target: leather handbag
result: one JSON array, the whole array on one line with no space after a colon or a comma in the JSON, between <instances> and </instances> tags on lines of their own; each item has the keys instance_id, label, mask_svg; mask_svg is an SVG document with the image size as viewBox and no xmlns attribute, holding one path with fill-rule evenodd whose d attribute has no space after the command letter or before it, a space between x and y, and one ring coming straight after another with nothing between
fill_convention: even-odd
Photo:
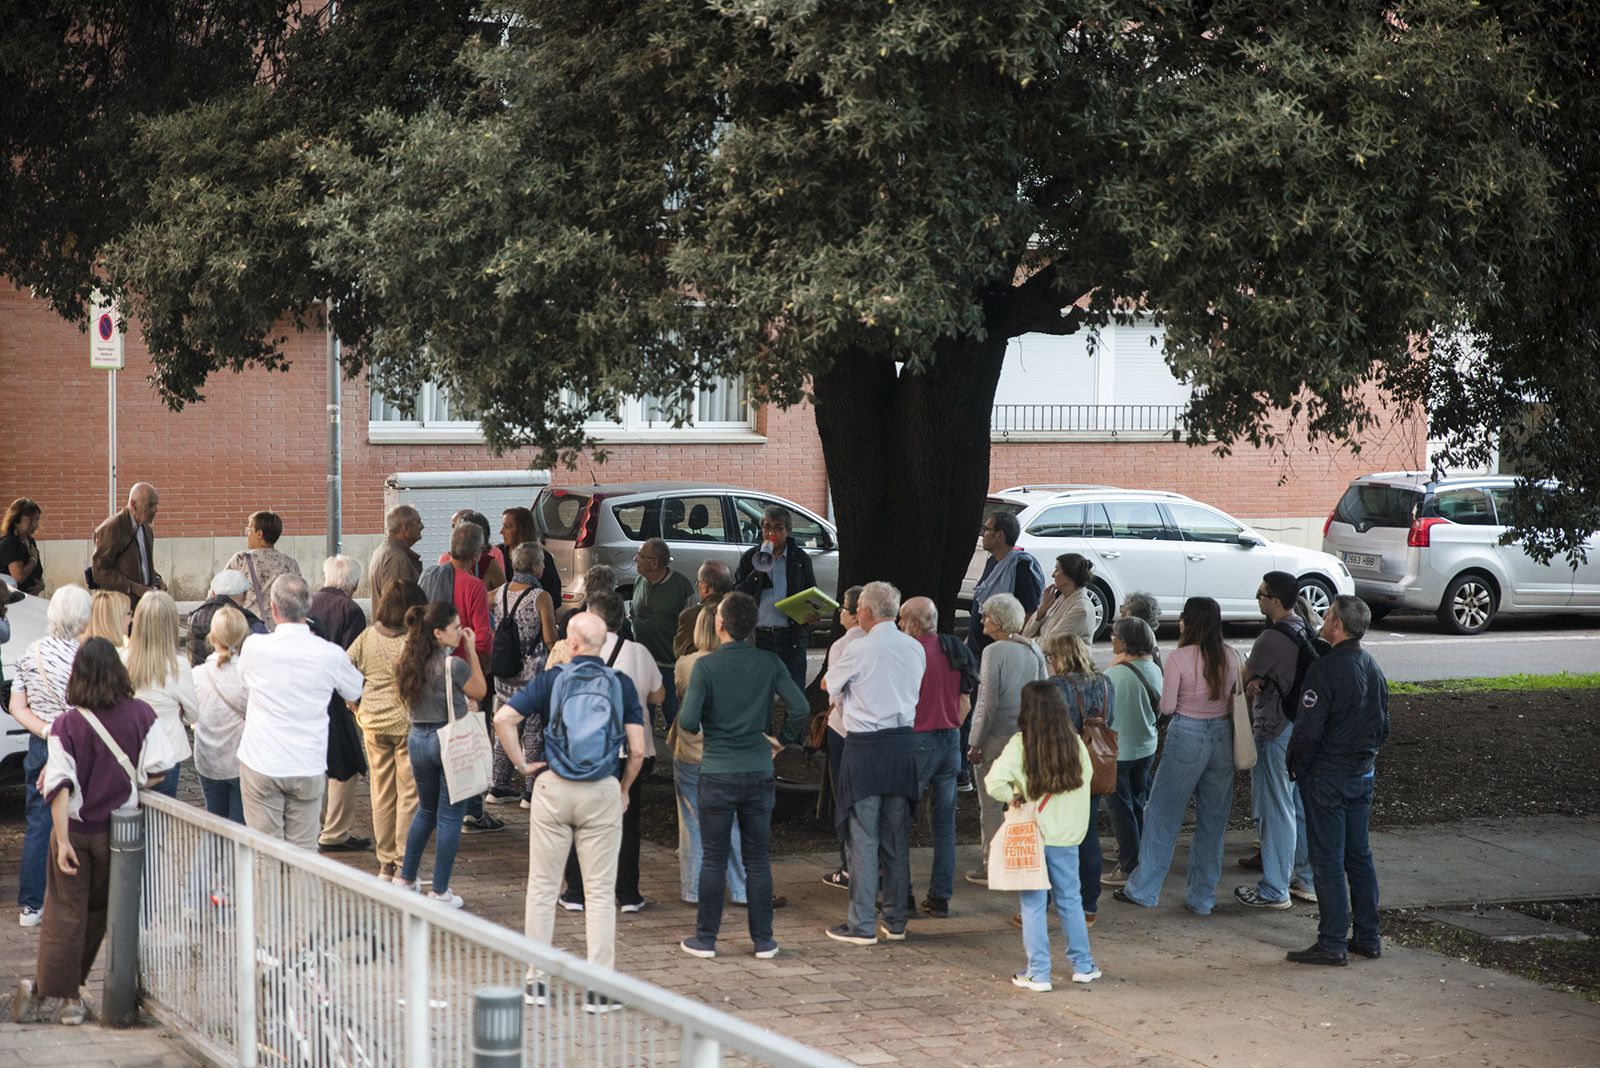
<instances>
[{"instance_id":1,"label":"leather handbag","mask_svg":"<svg viewBox=\"0 0 1600 1068\"><path fill-rule=\"evenodd\" d=\"M1233 754L1236 771L1250 770L1256 765L1258 756L1253 737L1250 702L1242 684L1243 666L1241 661L1235 674L1231 716L1233 736Z\"/></svg>"},{"instance_id":2,"label":"leather handbag","mask_svg":"<svg viewBox=\"0 0 1600 1068\"><path fill-rule=\"evenodd\" d=\"M1107 723L1103 715L1091 715L1079 703L1079 710L1082 726L1079 733L1089 754L1091 766L1090 785L1091 796L1107 796L1116 793L1117 775L1118 742L1116 733ZM1107 690L1107 704L1110 698L1109 683L1101 676L1102 687ZM1077 700L1076 691L1073 700Z\"/></svg>"}]
</instances>

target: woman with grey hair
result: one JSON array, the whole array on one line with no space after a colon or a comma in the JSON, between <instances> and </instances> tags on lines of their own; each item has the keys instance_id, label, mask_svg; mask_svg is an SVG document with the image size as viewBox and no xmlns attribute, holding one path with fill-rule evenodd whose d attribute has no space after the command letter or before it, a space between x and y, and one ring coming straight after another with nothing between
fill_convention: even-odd
<instances>
[{"instance_id":1,"label":"woman with grey hair","mask_svg":"<svg viewBox=\"0 0 1600 1068\"><path fill-rule=\"evenodd\" d=\"M1136 618L1145 622L1151 633L1151 641L1155 642L1155 635L1159 628L1161 615L1159 602L1153 594L1141 591L1136 591L1126 594L1118 611L1118 618ZM1150 657L1157 668L1162 667L1163 662L1159 647L1153 647Z\"/></svg>"},{"instance_id":2,"label":"woman with grey hair","mask_svg":"<svg viewBox=\"0 0 1600 1068\"><path fill-rule=\"evenodd\" d=\"M1022 689L1027 683L1047 679L1049 672L1044 656L1035 643L1020 633L1026 620L1023 607L1016 597L1004 593L991 596L983 605L981 623L985 636L991 640L982 652L978 696L974 707L967 759L975 766L995 760L1017 731ZM987 883L986 861L989 843L1003 822L1006 805L979 792L982 839L981 860L985 867L966 873L967 881L982 885Z\"/></svg>"},{"instance_id":3,"label":"woman with grey hair","mask_svg":"<svg viewBox=\"0 0 1600 1068\"><path fill-rule=\"evenodd\" d=\"M79 636L89 623L92 602L88 591L75 584L56 589L47 608L47 634L31 643L15 667L10 713L30 735L23 766L26 826L23 840L18 892L19 920L22 927L36 927L41 923L46 889L46 864L50 850L51 811L36 787L48 757L47 739L54 721L68 710L65 694L79 645Z\"/></svg>"},{"instance_id":4,"label":"woman with grey hair","mask_svg":"<svg viewBox=\"0 0 1600 1068\"><path fill-rule=\"evenodd\" d=\"M1136 867L1157 744L1156 721L1164 677L1153 659L1156 649L1154 632L1143 618L1126 616L1117 620L1112 629L1113 660L1104 675L1114 686L1115 716L1111 723L1118 740L1117 791L1106 800L1118 847L1117 863L1113 870L1101 876L1102 885L1126 886L1128 874Z\"/></svg>"},{"instance_id":5,"label":"woman with grey hair","mask_svg":"<svg viewBox=\"0 0 1600 1068\"><path fill-rule=\"evenodd\" d=\"M511 619L516 630L519 658L517 671L511 675L493 674L494 694L502 704L530 682L544 669L546 656L556 640L553 600L542 584L545 554L538 541L523 541L510 550L511 578L505 585L489 594L490 622L497 635L504 621ZM485 801L490 804L508 803L520 798L525 806L531 797L531 779L519 790L512 786L515 769L497 737L494 742L493 782ZM543 722L538 712L522 719L523 753L529 765L543 762Z\"/></svg>"}]
</instances>

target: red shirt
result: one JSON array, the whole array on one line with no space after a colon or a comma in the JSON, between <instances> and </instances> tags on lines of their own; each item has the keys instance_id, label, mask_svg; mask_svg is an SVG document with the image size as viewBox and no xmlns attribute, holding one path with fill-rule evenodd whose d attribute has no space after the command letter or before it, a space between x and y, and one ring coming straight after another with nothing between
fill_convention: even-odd
<instances>
[{"instance_id":1,"label":"red shirt","mask_svg":"<svg viewBox=\"0 0 1600 1068\"><path fill-rule=\"evenodd\" d=\"M961 726L960 697L961 674L951 666L940 645L937 634L922 634L915 639L923 646L926 659L926 668L922 676L920 693L916 708L914 730L920 732L944 729L957 729Z\"/></svg>"},{"instance_id":2,"label":"red shirt","mask_svg":"<svg viewBox=\"0 0 1600 1068\"><path fill-rule=\"evenodd\" d=\"M481 579L462 569L455 569L453 592L453 601L463 627L471 627L475 634L475 644L480 662L486 667L494 639L490 622L486 587ZM453 654L464 659L464 643Z\"/></svg>"}]
</instances>

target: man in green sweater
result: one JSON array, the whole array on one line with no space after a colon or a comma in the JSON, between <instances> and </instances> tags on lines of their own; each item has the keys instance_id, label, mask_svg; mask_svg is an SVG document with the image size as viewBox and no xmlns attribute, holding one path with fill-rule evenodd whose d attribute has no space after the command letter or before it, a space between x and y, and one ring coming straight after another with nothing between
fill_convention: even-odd
<instances>
[{"instance_id":1,"label":"man in green sweater","mask_svg":"<svg viewBox=\"0 0 1600 1068\"><path fill-rule=\"evenodd\" d=\"M670 683L674 675L673 641L680 615L695 597L694 588L685 576L671 569L670 549L662 538L649 538L641 545L633 560L639 575L633 588L631 609L634 637L649 650L664 678ZM665 723L670 726L677 712L676 687L668 685L662 707Z\"/></svg>"},{"instance_id":2,"label":"man in green sweater","mask_svg":"<svg viewBox=\"0 0 1600 1068\"><path fill-rule=\"evenodd\" d=\"M714 957L721 918L732 827L737 818L748 889L749 928L757 958L770 959L779 951L773 936L773 896L769 852L771 817L775 798L773 756L784 744L798 744L809 718L809 704L781 659L772 652L755 648L749 641L757 623L757 603L746 593L729 593L717 607L717 633L722 645L695 663L679 714L679 731L704 733L704 752L698 795L703 846L696 934L680 943L685 953L702 958ZM783 698L786 711L781 743L769 735L774 694Z\"/></svg>"}]
</instances>

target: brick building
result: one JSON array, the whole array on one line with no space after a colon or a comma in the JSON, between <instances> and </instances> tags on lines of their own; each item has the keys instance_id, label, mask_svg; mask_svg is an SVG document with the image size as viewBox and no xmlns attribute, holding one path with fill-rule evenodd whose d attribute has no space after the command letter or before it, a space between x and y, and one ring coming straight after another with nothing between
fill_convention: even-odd
<instances>
[{"instance_id":1,"label":"brick building","mask_svg":"<svg viewBox=\"0 0 1600 1068\"><path fill-rule=\"evenodd\" d=\"M1225 459L1172 441L1165 435L1187 396L1149 344L1154 331L1132 326L1095 339L1027 337L1014 341L996 401L990 483L995 488L1029 482L1092 482L1175 490L1210 502L1285 540L1315 544L1324 517L1347 481L1359 472L1420 466L1426 459L1425 424L1415 416L1392 423L1359 455L1295 445L1284 454L1241 448ZM242 544L246 516L267 507L284 517L284 549L299 557L309 576L323 553L326 509L326 343L321 332L299 333L289 345L290 371L215 375L202 403L170 413L144 380L151 367L136 328L126 336L126 369L117 375L117 506L135 481L151 481L161 492L156 565L179 597L202 597L208 577ZM0 502L29 495L44 509L40 537L50 585L80 579L94 526L108 514L107 373L88 366L88 337L24 291L0 286L0 368L7 386L0 426ZM707 479L761 488L827 513L828 487L811 411L749 407L737 381L701 396L692 427L674 430L648 400L635 401L593 429L610 454L605 465L582 463L574 477L604 481L663 478ZM398 472L516 468L531 463L531 449L496 458L483 445L472 423L453 417L447 399L428 387L418 399L416 418L406 419L359 383L346 383L342 403L343 533L348 552L364 560L381 534L385 477Z\"/></svg>"}]
</instances>

